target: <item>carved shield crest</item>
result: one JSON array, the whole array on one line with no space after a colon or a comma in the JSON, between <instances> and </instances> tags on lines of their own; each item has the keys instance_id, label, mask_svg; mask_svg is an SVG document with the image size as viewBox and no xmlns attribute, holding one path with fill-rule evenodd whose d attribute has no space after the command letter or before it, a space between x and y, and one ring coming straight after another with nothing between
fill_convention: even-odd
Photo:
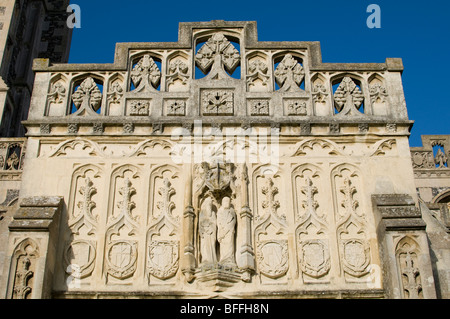
<instances>
[{"instance_id":1,"label":"carved shield crest","mask_svg":"<svg viewBox=\"0 0 450 319\"><path fill-rule=\"evenodd\" d=\"M283 276L287 273L288 269L288 244L286 240L272 240L268 241L258 242L256 255L259 269L264 276L275 279Z\"/></svg>"},{"instance_id":2,"label":"carved shield crest","mask_svg":"<svg viewBox=\"0 0 450 319\"><path fill-rule=\"evenodd\" d=\"M370 262L369 252L369 248L367 245L367 243L362 240L356 239L351 239L343 242L342 245L343 265L344 271L351 275L356 277L360 277L367 274L367 268Z\"/></svg>"},{"instance_id":3,"label":"carved shield crest","mask_svg":"<svg viewBox=\"0 0 450 319\"><path fill-rule=\"evenodd\" d=\"M149 250L148 269L149 273L155 277L163 280L168 279L174 276L178 270L179 264L179 241L151 241L149 246Z\"/></svg>"},{"instance_id":4,"label":"carved shield crest","mask_svg":"<svg viewBox=\"0 0 450 319\"><path fill-rule=\"evenodd\" d=\"M106 259L107 271L110 275L118 279L124 279L128 278L133 275L136 269L137 253L137 243L133 241L127 241L121 240L111 242L108 248L107 253Z\"/></svg>"},{"instance_id":5,"label":"carved shield crest","mask_svg":"<svg viewBox=\"0 0 450 319\"><path fill-rule=\"evenodd\" d=\"M80 279L85 278L92 274L94 267L94 263L96 256L96 242L92 241L84 240L76 240L74 241L68 241L66 244L66 248L64 252L65 271L70 275L74 276L74 273L69 273L69 269L74 268L68 266L76 266L77 272L76 276Z\"/></svg>"},{"instance_id":6,"label":"carved shield crest","mask_svg":"<svg viewBox=\"0 0 450 319\"><path fill-rule=\"evenodd\" d=\"M301 242L301 257L300 263L302 271L309 276L315 278L319 278L325 275L329 272L330 268L330 257L329 253L328 244L321 240L309 240L307 241Z\"/></svg>"},{"instance_id":7,"label":"carved shield crest","mask_svg":"<svg viewBox=\"0 0 450 319\"><path fill-rule=\"evenodd\" d=\"M206 172L205 183L211 191L215 191L224 189L230 184L231 178L231 169L229 164L216 163L211 165L210 169Z\"/></svg>"}]
</instances>

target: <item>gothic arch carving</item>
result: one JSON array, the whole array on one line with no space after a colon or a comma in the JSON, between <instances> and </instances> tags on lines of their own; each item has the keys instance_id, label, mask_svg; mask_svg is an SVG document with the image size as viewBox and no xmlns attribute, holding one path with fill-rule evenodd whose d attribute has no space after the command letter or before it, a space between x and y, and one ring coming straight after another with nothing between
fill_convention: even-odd
<instances>
[{"instance_id":1,"label":"gothic arch carving","mask_svg":"<svg viewBox=\"0 0 450 319\"><path fill-rule=\"evenodd\" d=\"M350 164L342 164L337 166L332 170L331 175L335 211L336 229L336 234L338 243L341 266L347 281L352 282L368 274L368 268L371 259L366 216L366 207L364 197L359 194L366 194L362 189L362 178L359 169Z\"/></svg>"},{"instance_id":2,"label":"gothic arch carving","mask_svg":"<svg viewBox=\"0 0 450 319\"><path fill-rule=\"evenodd\" d=\"M405 299L424 299L423 293L419 256L420 254L420 247L416 241L409 236L405 236L399 240L396 246L396 258L399 277L402 289L402 294Z\"/></svg>"},{"instance_id":3,"label":"gothic arch carving","mask_svg":"<svg viewBox=\"0 0 450 319\"><path fill-rule=\"evenodd\" d=\"M34 284L34 277L36 270L36 264L39 257L39 246L32 238L26 238L19 243L14 250L12 257L10 274L12 274L9 285L9 297L12 299L30 299Z\"/></svg>"},{"instance_id":4,"label":"gothic arch carving","mask_svg":"<svg viewBox=\"0 0 450 319\"><path fill-rule=\"evenodd\" d=\"M329 242L329 228L327 218L327 212L326 199L320 195L324 193L323 172L319 167L311 164L302 164L295 168L292 173L292 190L293 188L296 228L295 227L296 244L296 248L299 266L304 282L316 282L316 280L324 277L328 274L331 268L331 264Z\"/></svg>"},{"instance_id":5,"label":"gothic arch carving","mask_svg":"<svg viewBox=\"0 0 450 319\"><path fill-rule=\"evenodd\" d=\"M191 77L192 69L191 71L189 56L186 52L182 51L173 51L166 59L166 91L176 92L180 92L187 91L188 87L188 81Z\"/></svg>"},{"instance_id":6,"label":"gothic arch carving","mask_svg":"<svg viewBox=\"0 0 450 319\"><path fill-rule=\"evenodd\" d=\"M281 51L283 52L278 52L272 56L272 61L274 73L274 81L279 87L278 91L283 92L304 92L304 90L300 88L304 82L306 89L305 67L306 59L304 55L299 52L287 51Z\"/></svg>"},{"instance_id":7,"label":"gothic arch carving","mask_svg":"<svg viewBox=\"0 0 450 319\"><path fill-rule=\"evenodd\" d=\"M59 144L45 156L50 157L78 157L93 156L104 157L108 155L105 153L106 147L101 147L95 142L91 140L83 138L77 137L77 138L64 141Z\"/></svg>"},{"instance_id":8,"label":"gothic arch carving","mask_svg":"<svg viewBox=\"0 0 450 319\"><path fill-rule=\"evenodd\" d=\"M94 212L98 202L97 187L101 186L103 172L102 168L92 164L88 164L80 167L75 170L72 175L71 188L69 200L70 205L68 208L68 225L72 233L79 236L81 228L84 228L88 236L95 234L99 225L99 215Z\"/></svg>"},{"instance_id":9,"label":"gothic arch carving","mask_svg":"<svg viewBox=\"0 0 450 319\"><path fill-rule=\"evenodd\" d=\"M150 178L149 204L152 206L149 209L150 214L149 219L149 226L147 230L146 259L146 270L149 281L151 284L152 276L161 280L167 280L176 275L179 268L180 251L181 212L182 193L179 175L180 171L178 167L170 165L164 165L158 167L152 171Z\"/></svg>"},{"instance_id":10,"label":"gothic arch carving","mask_svg":"<svg viewBox=\"0 0 450 319\"><path fill-rule=\"evenodd\" d=\"M293 147L294 151L291 156L309 156L308 152L311 150L314 156L319 156L323 154L323 156L344 156L343 150L339 145L332 141L327 139L315 138L310 138L303 141L299 142Z\"/></svg>"}]
</instances>

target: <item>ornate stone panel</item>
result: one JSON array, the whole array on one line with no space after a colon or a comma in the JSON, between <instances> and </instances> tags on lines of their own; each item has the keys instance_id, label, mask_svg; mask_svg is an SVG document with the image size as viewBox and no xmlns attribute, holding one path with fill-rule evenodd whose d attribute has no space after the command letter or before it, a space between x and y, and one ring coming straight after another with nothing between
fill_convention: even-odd
<instances>
[{"instance_id":1,"label":"ornate stone panel","mask_svg":"<svg viewBox=\"0 0 450 319\"><path fill-rule=\"evenodd\" d=\"M234 95L233 90L225 89L205 89L201 91L201 105L202 115L210 115L219 116L234 115Z\"/></svg>"}]
</instances>

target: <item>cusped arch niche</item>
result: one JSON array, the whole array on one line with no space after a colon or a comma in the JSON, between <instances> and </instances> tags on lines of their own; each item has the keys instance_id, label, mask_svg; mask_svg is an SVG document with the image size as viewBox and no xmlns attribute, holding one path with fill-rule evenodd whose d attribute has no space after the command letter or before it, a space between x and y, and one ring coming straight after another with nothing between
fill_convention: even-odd
<instances>
[{"instance_id":1,"label":"cusped arch niche","mask_svg":"<svg viewBox=\"0 0 450 319\"><path fill-rule=\"evenodd\" d=\"M150 284L161 281L166 281L175 276L179 268L181 223L183 194L179 168L172 165L165 165L157 167L153 170L150 177L149 200L149 216L147 232L146 249L146 271L149 283Z\"/></svg>"},{"instance_id":2,"label":"cusped arch niche","mask_svg":"<svg viewBox=\"0 0 450 319\"><path fill-rule=\"evenodd\" d=\"M332 114L332 111L329 97L330 97L329 81L320 73L317 73L312 76L311 81L311 90L313 98L314 106L314 115L319 116L328 116Z\"/></svg>"},{"instance_id":3,"label":"cusped arch niche","mask_svg":"<svg viewBox=\"0 0 450 319\"><path fill-rule=\"evenodd\" d=\"M124 85L125 87L125 80L123 75L119 73L115 73L109 78L107 86L108 87L107 98L107 114L110 116L124 116L123 96L125 91Z\"/></svg>"},{"instance_id":4,"label":"cusped arch niche","mask_svg":"<svg viewBox=\"0 0 450 319\"><path fill-rule=\"evenodd\" d=\"M13 257L12 257L10 274L13 274L10 279L9 286L9 298L14 299L31 299L34 287L34 280L36 272L38 258L40 257L39 250L39 246L32 238L26 238L18 244L14 250Z\"/></svg>"},{"instance_id":5,"label":"cusped arch niche","mask_svg":"<svg viewBox=\"0 0 450 319\"><path fill-rule=\"evenodd\" d=\"M166 70L166 79L165 83L166 87L166 91L171 92L184 92L188 91L189 87L189 80L191 77L191 69L189 66L189 56L186 52L180 51L173 52L167 57L166 62L167 67Z\"/></svg>"},{"instance_id":6,"label":"cusped arch niche","mask_svg":"<svg viewBox=\"0 0 450 319\"><path fill-rule=\"evenodd\" d=\"M95 73L91 73L87 74L82 74L74 77L71 82L71 90L70 88L71 96L67 114L73 116L97 116L103 113L102 107L103 105L103 89L105 81L104 75Z\"/></svg>"},{"instance_id":7,"label":"cusped arch niche","mask_svg":"<svg viewBox=\"0 0 450 319\"><path fill-rule=\"evenodd\" d=\"M250 92L267 92L273 90L270 82L271 74L269 67L270 63L268 55L266 53L259 51L255 51L247 54L247 71L246 75L247 89Z\"/></svg>"},{"instance_id":8,"label":"cusped arch niche","mask_svg":"<svg viewBox=\"0 0 450 319\"><path fill-rule=\"evenodd\" d=\"M374 74L369 77L368 81L369 87L370 100L372 108L372 114L378 116L384 116L388 115L388 95L386 87L385 80L380 74Z\"/></svg>"},{"instance_id":9,"label":"cusped arch niche","mask_svg":"<svg viewBox=\"0 0 450 319\"><path fill-rule=\"evenodd\" d=\"M423 299L422 280L420 266L420 247L414 239L408 236L406 236L399 240L396 249L396 260L397 262L399 279L402 287L402 294L405 299Z\"/></svg>"},{"instance_id":10,"label":"cusped arch niche","mask_svg":"<svg viewBox=\"0 0 450 319\"><path fill-rule=\"evenodd\" d=\"M58 116L66 116L67 97L69 96L69 80L64 74L60 74L53 75L51 79L48 93L47 98L47 107L45 111L45 116L49 116L51 117Z\"/></svg>"}]
</instances>

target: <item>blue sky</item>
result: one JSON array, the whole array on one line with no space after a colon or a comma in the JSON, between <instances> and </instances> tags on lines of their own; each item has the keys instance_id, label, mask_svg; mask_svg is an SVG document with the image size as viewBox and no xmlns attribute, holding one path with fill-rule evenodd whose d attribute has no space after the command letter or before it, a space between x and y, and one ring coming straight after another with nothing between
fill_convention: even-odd
<instances>
[{"instance_id":1,"label":"blue sky","mask_svg":"<svg viewBox=\"0 0 450 319\"><path fill-rule=\"evenodd\" d=\"M240 21L248 20L257 22L259 41L321 41L322 62L385 62L386 57L401 57L404 65L403 82L409 117L415 121L410 140L411 146L421 146L420 134L450 134L450 100L446 94L450 91L446 74L450 74L450 0L411 1L399 0L369 0L261 1L236 0L220 1L203 0L189 1L169 0L163 1L141 0L126 1L112 0L72 0L71 4L78 4L81 8L81 28L74 30L69 63L113 63L115 44L119 42L177 42L179 22L219 20ZM381 29L369 29L365 23L369 15L366 11L369 4L378 4L381 9Z\"/></svg>"}]
</instances>

